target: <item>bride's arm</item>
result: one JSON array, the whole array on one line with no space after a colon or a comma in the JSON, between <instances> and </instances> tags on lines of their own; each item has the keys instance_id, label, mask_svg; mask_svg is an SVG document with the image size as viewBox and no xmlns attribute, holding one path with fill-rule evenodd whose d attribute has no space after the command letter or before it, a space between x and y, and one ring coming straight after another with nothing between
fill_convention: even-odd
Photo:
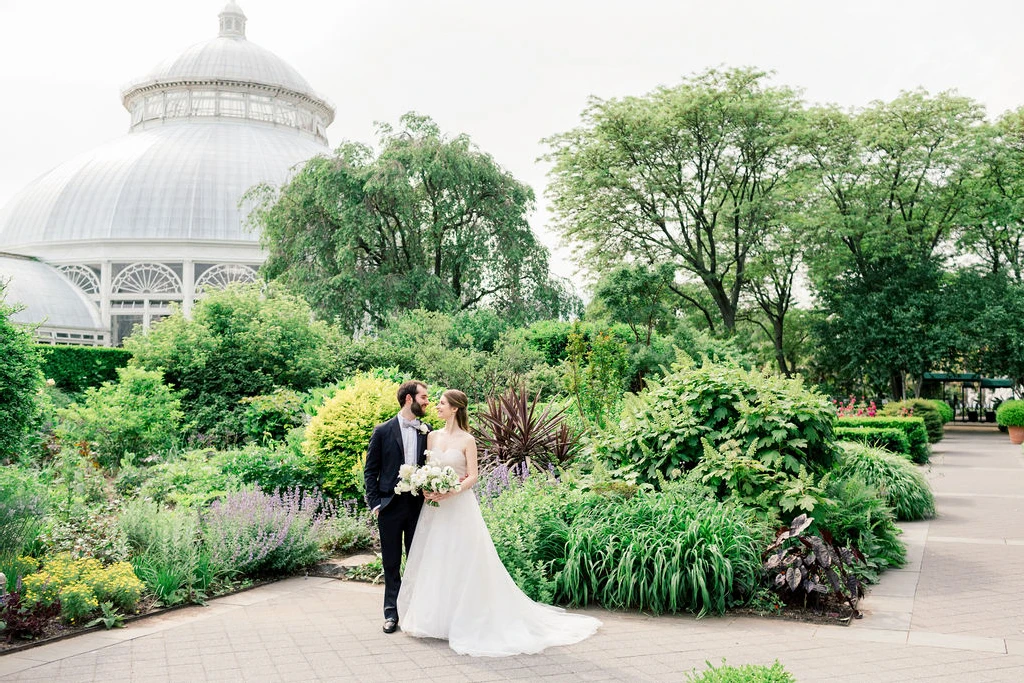
<instances>
[{"instance_id":1,"label":"bride's arm","mask_svg":"<svg viewBox=\"0 0 1024 683\"><path fill-rule=\"evenodd\" d=\"M477 449L475 439L472 439L468 445L465 452L467 471L467 477L460 482L460 491L466 491L472 488L479 479Z\"/></svg>"}]
</instances>

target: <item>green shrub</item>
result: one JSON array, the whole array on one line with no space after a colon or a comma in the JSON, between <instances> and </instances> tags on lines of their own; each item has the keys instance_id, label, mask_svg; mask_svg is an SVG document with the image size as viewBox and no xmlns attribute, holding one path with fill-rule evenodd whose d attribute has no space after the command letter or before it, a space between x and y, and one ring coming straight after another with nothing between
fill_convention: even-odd
<instances>
[{"instance_id":1,"label":"green shrub","mask_svg":"<svg viewBox=\"0 0 1024 683\"><path fill-rule=\"evenodd\" d=\"M837 426L834 431L836 440L859 442L905 456L909 460L911 456L910 443L906 432L901 429L893 428L855 427Z\"/></svg>"},{"instance_id":2,"label":"green shrub","mask_svg":"<svg viewBox=\"0 0 1024 683\"><path fill-rule=\"evenodd\" d=\"M184 453L180 458L151 467L138 490L138 496L162 503L190 506L204 506L226 494L241 487L242 481L238 476L228 471L224 464L225 456L212 449L200 449Z\"/></svg>"},{"instance_id":3,"label":"green shrub","mask_svg":"<svg viewBox=\"0 0 1024 683\"><path fill-rule=\"evenodd\" d=\"M243 411L244 429L246 436L254 442L263 444L283 440L289 431L304 424L304 416L303 407L306 396L288 389L279 388L268 394L244 398L239 401L245 407Z\"/></svg>"},{"instance_id":4,"label":"green shrub","mask_svg":"<svg viewBox=\"0 0 1024 683\"><path fill-rule=\"evenodd\" d=\"M944 419L935 401L924 399L907 399L909 400L891 402L885 405L879 413L884 416L900 416L909 415L923 419L930 443L936 443L942 439Z\"/></svg>"},{"instance_id":5,"label":"green shrub","mask_svg":"<svg viewBox=\"0 0 1024 683\"><path fill-rule=\"evenodd\" d=\"M621 465L635 465L645 480L654 481L659 475L670 478L695 465L703 455L702 439L707 438L715 447L731 439L738 442L743 451L772 470L798 474L802 467L811 472L827 468L832 460L834 410L825 396L806 389L800 379L789 379L742 369L733 365L705 364L697 369L688 360L673 365L672 372L637 395L627 395L620 422L600 435L597 446L613 461Z\"/></svg>"},{"instance_id":6,"label":"green shrub","mask_svg":"<svg viewBox=\"0 0 1024 683\"><path fill-rule=\"evenodd\" d=\"M784 669L783 665L776 660L771 666L757 665L750 664L737 667L733 666L726 666L724 659L721 666L716 668L706 661L709 668L700 674L694 672L688 675L687 683L796 683L796 679Z\"/></svg>"},{"instance_id":7,"label":"green shrub","mask_svg":"<svg viewBox=\"0 0 1024 683\"><path fill-rule=\"evenodd\" d=\"M0 465L0 562L12 559L25 551L27 547L38 535L42 527L42 521L48 510L48 492L36 473L13 465Z\"/></svg>"},{"instance_id":8,"label":"green shrub","mask_svg":"<svg viewBox=\"0 0 1024 683\"><path fill-rule=\"evenodd\" d=\"M726 441L716 448L705 438L703 459L684 478L699 483L717 496L718 500L727 500L754 508L767 514L773 520L788 521L802 512L811 513L824 498L824 493L818 484L817 477L802 466L797 474L776 470L753 457L754 445L748 446L745 453L738 441L731 440Z\"/></svg>"},{"instance_id":9,"label":"green shrub","mask_svg":"<svg viewBox=\"0 0 1024 683\"><path fill-rule=\"evenodd\" d=\"M241 398L270 394L279 386L302 392L332 378L342 340L338 329L313 319L309 306L302 299L276 288L257 283L206 293L196 304L190 317L179 310L152 326L149 331L129 337L124 343L137 364L151 370L163 370L168 382L182 391L182 403L190 436L215 444L235 443L242 439L243 419L238 403Z\"/></svg>"},{"instance_id":10,"label":"green shrub","mask_svg":"<svg viewBox=\"0 0 1024 683\"><path fill-rule=\"evenodd\" d=\"M59 600L62 608L62 616L69 621L77 621L98 610L100 602L110 601L127 610L133 610L141 596L143 584L135 575L131 565L121 561L105 568L100 561L93 558L74 559L67 555L57 555L47 560L40 571L30 574L23 579L25 600L29 604L49 605Z\"/></svg>"},{"instance_id":11,"label":"green shrub","mask_svg":"<svg viewBox=\"0 0 1024 683\"><path fill-rule=\"evenodd\" d=\"M351 385L339 391L325 402L307 427L303 450L312 460L318 476L324 481L324 490L340 499L362 498L363 479L362 468L372 431L376 425L394 416L398 412L397 393L399 385L391 381L367 375L360 375L354 379Z\"/></svg>"},{"instance_id":12,"label":"green shrub","mask_svg":"<svg viewBox=\"0 0 1024 683\"><path fill-rule=\"evenodd\" d=\"M1001 426L1024 426L1024 400L1010 399L1002 402L999 406L996 412L996 417L997 423Z\"/></svg>"},{"instance_id":13,"label":"green shrub","mask_svg":"<svg viewBox=\"0 0 1024 683\"><path fill-rule=\"evenodd\" d=\"M378 542L376 518L367 510L353 507L353 509L336 515L326 521L319 535L321 549L325 552L332 555L370 548Z\"/></svg>"},{"instance_id":14,"label":"green shrub","mask_svg":"<svg viewBox=\"0 0 1024 683\"><path fill-rule=\"evenodd\" d=\"M62 390L73 393L80 393L91 387L97 387L105 382L114 382L117 378L117 369L127 366L132 353L120 348L53 345L41 345L39 348L42 361L42 370L46 378L54 380L56 386Z\"/></svg>"},{"instance_id":15,"label":"green shrub","mask_svg":"<svg viewBox=\"0 0 1024 683\"><path fill-rule=\"evenodd\" d=\"M541 476L533 476L482 505L481 510L502 563L523 592L533 600L550 603L555 599L556 579L565 562L566 538L574 510L582 494L562 486L554 486Z\"/></svg>"},{"instance_id":16,"label":"green shrub","mask_svg":"<svg viewBox=\"0 0 1024 683\"><path fill-rule=\"evenodd\" d=\"M137 499L127 504L119 520L132 550L132 562L136 573L163 604L168 606L185 602L201 602L214 579L208 553L203 548L200 531L199 511L185 507L169 509L153 501Z\"/></svg>"},{"instance_id":17,"label":"green shrub","mask_svg":"<svg viewBox=\"0 0 1024 683\"><path fill-rule=\"evenodd\" d=\"M101 387L87 389L82 403L77 403L57 412L62 420L58 433L66 442L75 443L85 441L94 444L99 463L109 470L117 469L128 452L141 459L166 451L174 445L182 415L180 400L172 389L163 382L163 374L158 371L148 371L138 367L117 368L118 383L105 382Z\"/></svg>"},{"instance_id":18,"label":"green shrub","mask_svg":"<svg viewBox=\"0 0 1024 683\"><path fill-rule=\"evenodd\" d=\"M525 332L526 338L531 345L543 354L545 362L551 365L556 365L566 358L566 350L573 324L557 320L540 320L527 327Z\"/></svg>"},{"instance_id":19,"label":"green shrub","mask_svg":"<svg viewBox=\"0 0 1024 683\"><path fill-rule=\"evenodd\" d=\"M868 483L856 474L847 473L831 478L825 489L826 499L816 512L815 521L819 529L828 529L838 546L857 548L864 557L864 565L855 565L851 568L861 579L871 583L877 582L878 575L887 569L902 567L906 562L906 547L899 539L901 531L897 525L893 511L877 487ZM904 464L913 467L905 459Z\"/></svg>"},{"instance_id":20,"label":"green shrub","mask_svg":"<svg viewBox=\"0 0 1024 683\"><path fill-rule=\"evenodd\" d=\"M842 417L837 420L836 427L898 428L903 430L907 436L910 449L910 456L913 461L920 464L928 463L930 456L930 449L928 441L928 435L922 417Z\"/></svg>"},{"instance_id":21,"label":"green shrub","mask_svg":"<svg viewBox=\"0 0 1024 683\"><path fill-rule=\"evenodd\" d=\"M245 484L255 485L265 491L271 491L297 487L305 489L322 487L323 483L309 457L302 452L280 444L275 447L268 447L251 445L239 450L225 452L219 455L218 460L223 472Z\"/></svg>"},{"instance_id":22,"label":"green shrub","mask_svg":"<svg viewBox=\"0 0 1024 683\"><path fill-rule=\"evenodd\" d=\"M954 418L954 413L953 409L946 401L939 399L932 399L931 402L939 413L944 424L951 422Z\"/></svg>"},{"instance_id":23,"label":"green shrub","mask_svg":"<svg viewBox=\"0 0 1024 683\"><path fill-rule=\"evenodd\" d=\"M840 456L835 471L839 477L857 476L877 488L895 512L897 520L908 521L932 518L935 514L934 499L930 486L921 471L903 458L880 449L860 444L839 442Z\"/></svg>"},{"instance_id":24,"label":"green shrub","mask_svg":"<svg viewBox=\"0 0 1024 683\"><path fill-rule=\"evenodd\" d=\"M571 524L567 534L565 568L558 574L556 599L573 604L596 602L608 609L637 609L655 613L689 611L699 614L723 613L729 606L744 602L757 587L761 576L761 549L768 545L769 529L744 508L711 500L660 493L641 492L629 498L589 495Z\"/></svg>"},{"instance_id":25,"label":"green shrub","mask_svg":"<svg viewBox=\"0 0 1024 683\"><path fill-rule=\"evenodd\" d=\"M37 399L39 390L43 383L43 377L40 371L40 358L30 330L10 320L10 316L18 310L3 303L4 283L0 281L0 370L0 464L18 460L26 438L39 410Z\"/></svg>"}]
</instances>

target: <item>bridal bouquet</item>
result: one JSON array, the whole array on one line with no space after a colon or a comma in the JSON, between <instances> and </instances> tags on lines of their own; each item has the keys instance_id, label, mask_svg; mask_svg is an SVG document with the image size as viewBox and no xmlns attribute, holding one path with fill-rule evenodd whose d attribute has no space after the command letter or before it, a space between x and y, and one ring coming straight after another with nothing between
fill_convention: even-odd
<instances>
[{"instance_id":1,"label":"bridal bouquet","mask_svg":"<svg viewBox=\"0 0 1024 683\"><path fill-rule=\"evenodd\" d=\"M428 461L424 466L418 467L408 464L400 466L399 479L395 489L396 494L408 492L418 496L421 492L444 493L460 489L459 476L451 466L439 466L431 464L429 460L430 452L427 450ZM438 502L427 500L427 504L438 508Z\"/></svg>"}]
</instances>

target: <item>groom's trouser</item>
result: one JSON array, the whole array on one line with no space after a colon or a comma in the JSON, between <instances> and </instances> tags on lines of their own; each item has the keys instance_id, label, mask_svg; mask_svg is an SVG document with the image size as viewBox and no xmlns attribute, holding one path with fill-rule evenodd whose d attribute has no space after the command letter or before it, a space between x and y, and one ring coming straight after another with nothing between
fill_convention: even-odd
<instances>
[{"instance_id":1,"label":"groom's trouser","mask_svg":"<svg viewBox=\"0 0 1024 683\"><path fill-rule=\"evenodd\" d=\"M407 555L411 545L422 503L422 498L408 494L398 494L379 512L378 521L385 588L384 603L384 619L398 619L397 600L401 585L401 561L403 544Z\"/></svg>"}]
</instances>

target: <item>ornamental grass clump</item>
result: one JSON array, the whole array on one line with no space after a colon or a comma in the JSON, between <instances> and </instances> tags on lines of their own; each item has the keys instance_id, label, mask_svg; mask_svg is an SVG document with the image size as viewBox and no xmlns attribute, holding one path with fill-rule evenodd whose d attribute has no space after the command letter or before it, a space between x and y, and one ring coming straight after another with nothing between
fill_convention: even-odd
<instances>
[{"instance_id":1,"label":"ornamental grass clump","mask_svg":"<svg viewBox=\"0 0 1024 683\"><path fill-rule=\"evenodd\" d=\"M628 498L609 498L592 494L571 523L566 537L565 566L557 578L557 600L577 604L596 602L609 609L638 609L655 613L689 611L699 615L724 613L729 606L743 602L757 587L761 574L760 552L770 539L770 531L748 509L707 499L695 499L664 493L643 492Z\"/></svg>"},{"instance_id":2,"label":"ornamental grass clump","mask_svg":"<svg viewBox=\"0 0 1024 683\"><path fill-rule=\"evenodd\" d=\"M921 471L903 457L859 443L838 442L840 457L835 472L838 477L858 476L867 483L876 487L894 511L898 520L909 521L933 518L935 514L934 496L926 479Z\"/></svg>"},{"instance_id":3,"label":"ornamental grass clump","mask_svg":"<svg viewBox=\"0 0 1024 683\"><path fill-rule=\"evenodd\" d=\"M48 498L46 489L35 475L27 470L14 466L0 466L0 562L18 556L27 545L36 539L41 529L43 520L48 509Z\"/></svg>"},{"instance_id":4,"label":"ornamental grass clump","mask_svg":"<svg viewBox=\"0 0 1024 683\"><path fill-rule=\"evenodd\" d=\"M215 501L203 515L203 537L215 572L230 578L273 573L285 573L314 563L325 556L321 548L321 534L336 513L335 506L316 490L301 491L298 487L268 494L256 488L227 494L221 500Z\"/></svg>"}]
</instances>

